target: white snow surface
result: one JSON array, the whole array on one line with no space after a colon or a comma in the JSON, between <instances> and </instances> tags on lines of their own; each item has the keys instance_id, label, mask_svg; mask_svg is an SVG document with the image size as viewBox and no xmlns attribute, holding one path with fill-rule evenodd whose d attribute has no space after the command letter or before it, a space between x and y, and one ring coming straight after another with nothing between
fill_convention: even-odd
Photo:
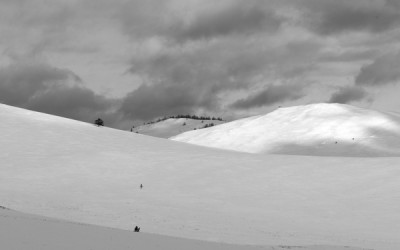
<instances>
[{"instance_id":1,"label":"white snow surface","mask_svg":"<svg viewBox=\"0 0 400 250\"><path fill-rule=\"evenodd\" d=\"M321 245L311 246L262 246L236 245L177 238L146 233L135 233L131 231L96 226L79 223L73 223L41 216L37 216L4 209L0 209L0 241L1 249L10 250L74 250L131 250L137 249L152 250L178 250L182 249L199 250L285 250L289 249L298 250L363 250L360 248Z\"/></svg>"},{"instance_id":2,"label":"white snow surface","mask_svg":"<svg viewBox=\"0 0 400 250\"><path fill-rule=\"evenodd\" d=\"M343 104L313 104L286 108L280 108L268 114L250 117L206 129L186 132L171 138L172 140L205 146L254 153L267 153L301 155L328 156L361 156L365 157L378 156L400 156L400 117L395 114L384 113L360 108Z\"/></svg>"},{"instance_id":3,"label":"white snow surface","mask_svg":"<svg viewBox=\"0 0 400 250\"><path fill-rule=\"evenodd\" d=\"M164 138L168 138L185 132L199 129L203 129L205 125L209 125L212 124L216 125L224 123L224 121L214 120L199 120L187 118L170 118L156 123L154 123L141 125L133 128L132 132L137 132L141 134L148 135L156 137Z\"/></svg>"},{"instance_id":4,"label":"white snow surface","mask_svg":"<svg viewBox=\"0 0 400 250\"><path fill-rule=\"evenodd\" d=\"M323 157L250 154L203 147L102 127L4 105L0 105L0 205L19 211L77 222L130 230L137 224L145 232L201 240L240 244L300 246L313 245L349 246L379 249L400 249L400 157L355 158L349 157Z\"/></svg>"}]
</instances>

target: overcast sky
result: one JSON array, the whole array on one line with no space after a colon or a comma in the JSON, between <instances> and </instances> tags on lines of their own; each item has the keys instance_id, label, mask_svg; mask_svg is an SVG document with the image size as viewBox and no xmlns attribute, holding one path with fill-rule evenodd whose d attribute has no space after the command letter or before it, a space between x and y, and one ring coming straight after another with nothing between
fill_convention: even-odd
<instances>
[{"instance_id":1,"label":"overcast sky","mask_svg":"<svg viewBox=\"0 0 400 250\"><path fill-rule=\"evenodd\" d=\"M214 115L230 119L269 112L277 107L322 102L335 102L388 111L400 111L400 0L133 0L0 0L0 102L11 105L90 122L100 116L108 126L129 129L132 125L161 116L188 113Z\"/></svg>"}]
</instances>

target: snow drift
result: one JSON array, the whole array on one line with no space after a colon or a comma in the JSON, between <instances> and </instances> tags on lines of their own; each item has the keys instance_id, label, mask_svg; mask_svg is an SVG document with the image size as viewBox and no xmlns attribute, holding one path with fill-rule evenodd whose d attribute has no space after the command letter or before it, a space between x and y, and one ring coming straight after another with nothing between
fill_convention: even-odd
<instances>
[{"instance_id":1,"label":"snow drift","mask_svg":"<svg viewBox=\"0 0 400 250\"><path fill-rule=\"evenodd\" d=\"M280 108L268 114L251 117L227 123L207 129L187 132L171 138L173 140L204 146L255 153L268 153L302 155L329 156L400 156L400 117L394 114L383 113L342 104L312 104L308 105L285 108Z\"/></svg>"}]
</instances>

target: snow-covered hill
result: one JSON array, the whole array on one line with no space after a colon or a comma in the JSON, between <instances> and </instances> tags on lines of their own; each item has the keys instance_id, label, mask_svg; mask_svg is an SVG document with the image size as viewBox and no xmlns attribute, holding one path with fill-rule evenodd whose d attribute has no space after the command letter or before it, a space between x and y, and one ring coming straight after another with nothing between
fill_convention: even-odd
<instances>
[{"instance_id":1,"label":"snow-covered hill","mask_svg":"<svg viewBox=\"0 0 400 250\"><path fill-rule=\"evenodd\" d=\"M394 114L387 114L343 104L312 104L310 105L300 106L278 109L268 114L251 117L227 123L219 126L197 131L190 131L171 138L173 140L211 147L255 153L271 153L301 155L330 156L400 156L400 117Z\"/></svg>"},{"instance_id":2,"label":"snow-covered hill","mask_svg":"<svg viewBox=\"0 0 400 250\"><path fill-rule=\"evenodd\" d=\"M170 118L162 121L141 125L133 128L131 132L135 132L146 135L163 138L167 138L189 131L202 129L206 126L211 126L218 125L224 123L224 121L216 120L202 120L186 118Z\"/></svg>"},{"instance_id":3,"label":"snow-covered hill","mask_svg":"<svg viewBox=\"0 0 400 250\"><path fill-rule=\"evenodd\" d=\"M0 104L0 205L19 211L78 222L130 230L137 224L145 232L195 239L242 244L281 245L325 245L350 246L380 249L400 249L400 212L400 201L398 193L400 186L400 158L394 157L366 158L336 157L320 157L250 154L203 147L117 130L7 106ZM4 227L0 222L0 230L7 231ZM61 246L57 249L69 249Z\"/></svg>"},{"instance_id":4,"label":"snow-covered hill","mask_svg":"<svg viewBox=\"0 0 400 250\"><path fill-rule=\"evenodd\" d=\"M41 216L37 216L18 212L10 210L0 209L0 241L1 249L8 250L59 250L63 249L68 250L111 250L125 250L132 249L155 250L176 250L180 249L201 250L285 250L289 249L310 250L366 250L360 248L332 246L323 245L295 247L287 246L257 246L225 244L171 237L146 233L135 233L131 231L103 227L78 223L73 223Z\"/></svg>"}]
</instances>

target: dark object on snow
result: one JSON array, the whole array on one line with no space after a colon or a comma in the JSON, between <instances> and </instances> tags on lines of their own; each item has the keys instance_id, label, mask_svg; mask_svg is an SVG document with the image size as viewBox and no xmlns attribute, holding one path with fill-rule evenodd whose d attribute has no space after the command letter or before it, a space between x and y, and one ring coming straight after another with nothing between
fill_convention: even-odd
<instances>
[{"instance_id":1,"label":"dark object on snow","mask_svg":"<svg viewBox=\"0 0 400 250\"><path fill-rule=\"evenodd\" d=\"M144 188L143 187L142 183L141 185L140 183L140 189Z\"/></svg>"},{"instance_id":2,"label":"dark object on snow","mask_svg":"<svg viewBox=\"0 0 400 250\"><path fill-rule=\"evenodd\" d=\"M136 226L135 225L134 232L140 232L140 227Z\"/></svg>"},{"instance_id":3,"label":"dark object on snow","mask_svg":"<svg viewBox=\"0 0 400 250\"><path fill-rule=\"evenodd\" d=\"M99 119L96 119L94 123L98 126L104 126L104 123L102 119L98 118Z\"/></svg>"}]
</instances>

